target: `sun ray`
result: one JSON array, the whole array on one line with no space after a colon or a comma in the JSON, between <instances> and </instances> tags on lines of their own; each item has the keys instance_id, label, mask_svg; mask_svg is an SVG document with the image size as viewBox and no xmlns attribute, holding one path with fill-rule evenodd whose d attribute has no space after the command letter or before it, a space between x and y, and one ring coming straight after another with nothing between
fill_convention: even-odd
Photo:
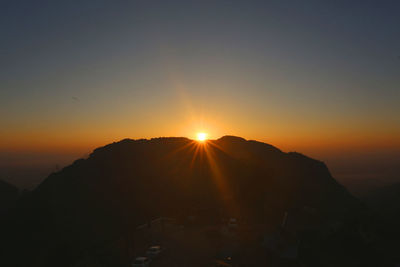
<instances>
[{"instance_id":1,"label":"sun ray","mask_svg":"<svg viewBox=\"0 0 400 267\"><path fill-rule=\"evenodd\" d=\"M209 140L205 139L204 141L194 140L189 140L188 138L188 142L177 148L165 156L167 158L171 157L182 151L187 150L187 151L191 157L189 165L192 170L196 164L196 160L200 158L206 160L201 163L207 164L211 172L211 177L212 177L216 187L218 189L220 197L225 209L227 210L230 215L238 214L239 208L235 203L234 196L233 192L229 186L229 181L227 176L221 168L220 163L216 154L220 152L225 154L229 154L213 140Z\"/></svg>"},{"instance_id":2,"label":"sun ray","mask_svg":"<svg viewBox=\"0 0 400 267\"><path fill-rule=\"evenodd\" d=\"M228 178L223 172L220 167L216 159L215 152L216 148L218 150L217 146L211 146L212 141L204 145L203 147L207 161L209 165L216 185L220 193L221 199L224 205L227 210L231 215L238 214L238 207L235 203L234 196L232 191L229 187ZM223 153L226 153L221 150Z\"/></svg>"}]
</instances>

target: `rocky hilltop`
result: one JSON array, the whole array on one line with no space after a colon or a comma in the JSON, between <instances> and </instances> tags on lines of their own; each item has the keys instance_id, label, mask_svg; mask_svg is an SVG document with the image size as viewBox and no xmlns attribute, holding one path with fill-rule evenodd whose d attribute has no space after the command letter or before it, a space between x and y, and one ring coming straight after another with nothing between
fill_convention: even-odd
<instances>
[{"instance_id":1,"label":"rocky hilltop","mask_svg":"<svg viewBox=\"0 0 400 267\"><path fill-rule=\"evenodd\" d=\"M32 192L21 198L16 208L10 211L7 217L3 242L3 251L15 266L25 266L28 261L34 266L49 266L55 263L59 266L69 266L87 249L122 235L131 228L157 217L164 216L179 218L202 214L206 220L216 221L229 217L235 217L250 223L278 225L287 210L298 210L306 207L318 214L319 222L338 220L346 217L361 205L332 176L324 163L310 158L298 153L285 153L272 145L231 136L226 136L216 140L209 140L203 143L184 138L162 138L134 140L127 139L98 148L86 159L80 159L56 173L52 174ZM24 257L16 257L22 253Z\"/></svg>"}]
</instances>

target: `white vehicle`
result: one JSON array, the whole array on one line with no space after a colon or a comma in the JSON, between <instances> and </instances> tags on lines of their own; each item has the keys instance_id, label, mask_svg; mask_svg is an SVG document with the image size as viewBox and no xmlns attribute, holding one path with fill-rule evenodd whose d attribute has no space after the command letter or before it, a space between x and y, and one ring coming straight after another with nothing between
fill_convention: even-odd
<instances>
[{"instance_id":1,"label":"white vehicle","mask_svg":"<svg viewBox=\"0 0 400 267\"><path fill-rule=\"evenodd\" d=\"M133 267L149 267L150 263L150 259L146 257L138 257L133 261L132 266Z\"/></svg>"},{"instance_id":2,"label":"white vehicle","mask_svg":"<svg viewBox=\"0 0 400 267\"><path fill-rule=\"evenodd\" d=\"M161 246L157 245L156 246L152 246L148 249L146 253L147 257L151 258L151 259L155 258L159 256L163 250Z\"/></svg>"}]
</instances>

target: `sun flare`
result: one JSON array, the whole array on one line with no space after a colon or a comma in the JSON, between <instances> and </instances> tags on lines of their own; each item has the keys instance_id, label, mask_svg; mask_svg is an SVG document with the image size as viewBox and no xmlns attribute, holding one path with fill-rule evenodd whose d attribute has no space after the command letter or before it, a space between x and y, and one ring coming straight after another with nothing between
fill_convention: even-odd
<instances>
[{"instance_id":1,"label":"sun flare","mask_svg":"<svg viewBox=\"0 0 400 267\"><path fill-rule=\"evenodd\" d=\"M198 133L197 134L197 140L202 142L206 140L207 136L207 134L202 132Z\"/></svg>"}]
</instances>

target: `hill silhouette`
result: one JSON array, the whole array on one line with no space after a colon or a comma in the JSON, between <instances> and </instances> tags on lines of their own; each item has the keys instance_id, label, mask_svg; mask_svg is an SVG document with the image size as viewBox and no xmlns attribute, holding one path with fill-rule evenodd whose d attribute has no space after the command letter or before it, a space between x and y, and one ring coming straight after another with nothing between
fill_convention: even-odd
<instances>
[{"instance_id":1,"label":"hill silhouette","mask_svg":"<svg viewBox=\"0 0 400 267\"><path fill-rule=\"evenodd\" d=\"M365 198L365 201L378 211L386 213L390 213L399 214L400 212L400 183L396 183L394 184L378 188L369 193Z\"/></svg>"},{"instance_id":2,"label":"hill silhouette","mask_svg":"<svg viewBox=\"0 0 400 267\"><path fill-rule=\"evenodd\" d=\"M4 254L2 260L7 261L8 266L71 266L86 250L103 242L115 239L139 225L161 216L184 218L190 215L206 214L205 219L217 221L221 218L236 217L249 222L279 225L285 211L299 209L306 207L316 211L321 222L343 219L360 207L359 201L349 194L345 188L335 181L324 163L310 158L298 153L285 153L270 145L233 136L225 136L217 140L209 140L203 143L180 137L132 140L127 139L98 148L86 159L80 159L44 180L34 191L23 196L19 201L17 207L9 211L3 230L2 250ZM23 253L24 257L17 257Z\"/></svg>"},{"instance_id":3,"label":"hill silhouette","mask_svg":"<svg viewBox=\"0 0 400 267\"><path fill-rule=\"evenodd\" d=\"M15 204L16 200L17 200L19 191L17 187L4 181L0 180L0 216L4 213Z\"/></svg>"},{"instance_id":4,"label":"hill silhouette","mask_svg":"<svg viewBox=\"0 0 400 267\"><path fill-rule=\"evenodd\" d=\"M387 250L394 250L397 255L399 249L398 240L400 240L400 230L398 226L400 223L400 183L394 184L382 187L375 190L365 197L364 201L368 204L375 213L377 218L378 231L385 237L386 242ZM398 255L398 262L400 258Z\"/></svg>"}]
</instances>

